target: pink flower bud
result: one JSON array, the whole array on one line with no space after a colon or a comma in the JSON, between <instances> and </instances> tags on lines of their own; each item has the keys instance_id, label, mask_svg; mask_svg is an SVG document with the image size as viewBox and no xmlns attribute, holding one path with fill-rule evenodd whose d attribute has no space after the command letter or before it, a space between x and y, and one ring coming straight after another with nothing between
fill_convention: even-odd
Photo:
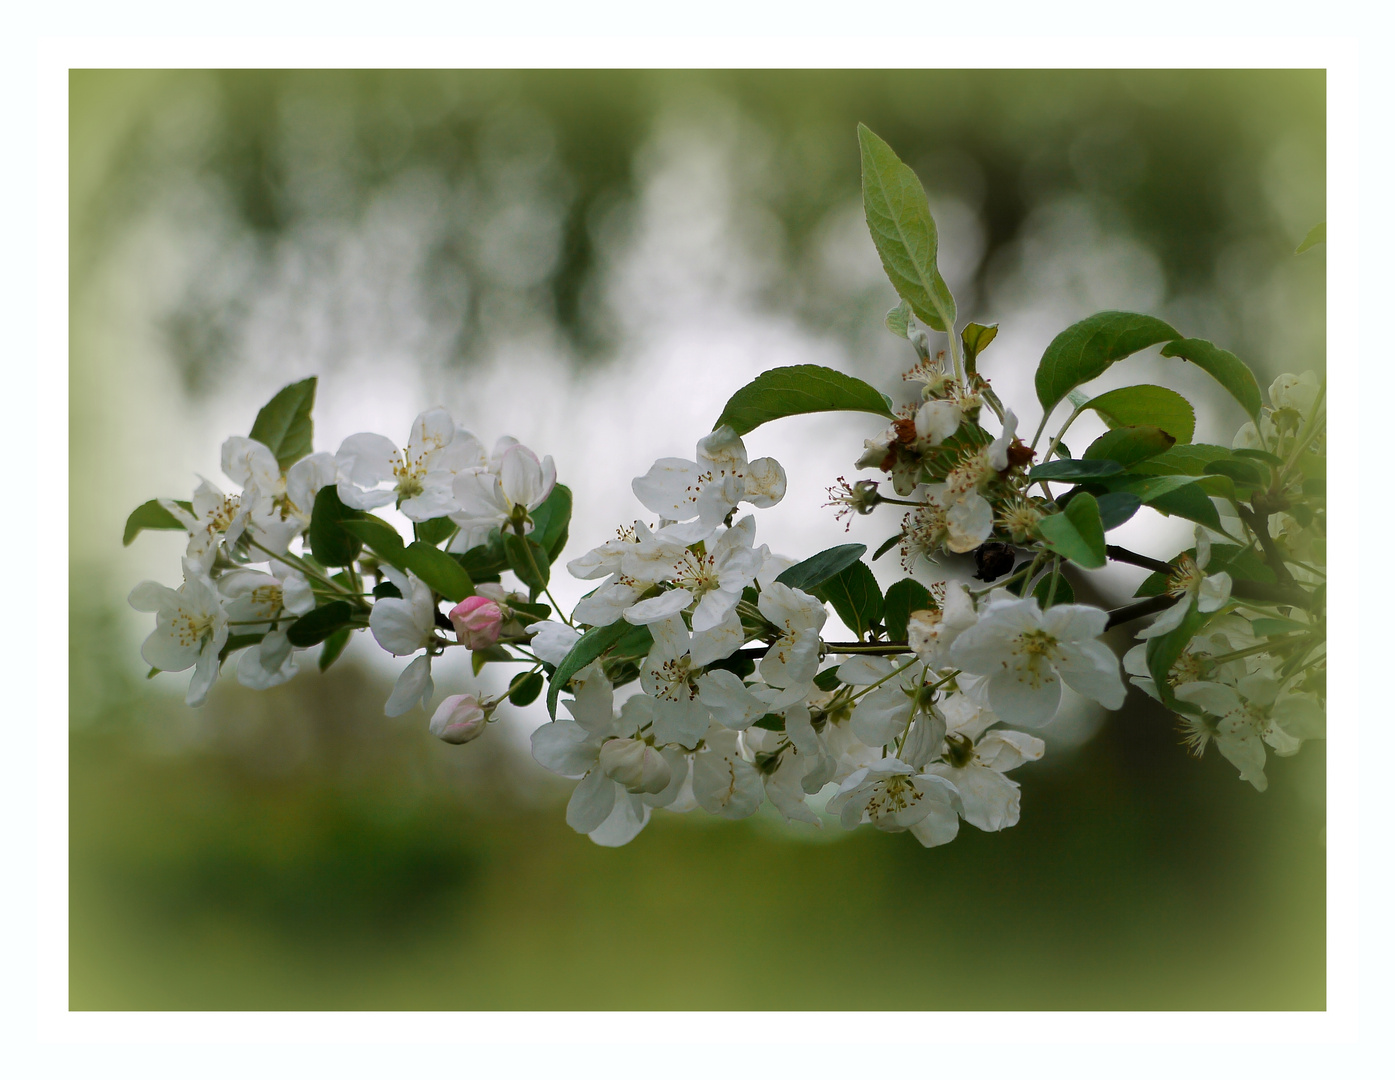
<instances>
[{"instance_id":1,"label":"pink flower bud","mask_svg":"<svg viewBox=\"0 0 1395 1080\"><path fill-rule=\"evenodd\" d=\"M449 619L455 630L458 641L472 650L488 648L498 641L503 620L503 610L497 602L486 597L477 595L468 597L455 606L449 613Z\"/></svg>"},{"instance_id":2,"label":"pink flower bud","mask_svg":"<svg viewBox=\"0 0 1395 1080\"><path fill-rule=\"evenodd\" d=\"M432 734L449 743L462 744L472 740L482 734L486 725L486 713L473 695L454 695L446 698L433 715L429 727Z\"/></svg>"}]
</instances>

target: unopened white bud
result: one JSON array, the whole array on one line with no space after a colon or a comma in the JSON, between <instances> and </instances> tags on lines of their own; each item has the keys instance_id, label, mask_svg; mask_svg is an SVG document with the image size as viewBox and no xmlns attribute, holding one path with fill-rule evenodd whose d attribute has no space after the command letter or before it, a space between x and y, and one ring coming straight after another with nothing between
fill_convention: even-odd
<instances>
[{"instance_id":1,"label":"unopened white bud","mask_svg":"<svg viewBox=\"0 0 1395 1080\"><path fill-rule=\"evenodd\" d=\"M602 746L599 757L601 767L607 775L633 793L655 794L665 789L672 778L671 768L658 751L640 739L611 739Z\"/></svg>"}]
</instances>

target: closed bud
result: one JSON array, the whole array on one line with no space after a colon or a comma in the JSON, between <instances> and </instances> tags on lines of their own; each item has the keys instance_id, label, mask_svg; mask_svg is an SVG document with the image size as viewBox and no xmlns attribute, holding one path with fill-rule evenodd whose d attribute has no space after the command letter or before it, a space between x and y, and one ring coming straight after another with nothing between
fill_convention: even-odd
<instances>
[{"instance_id":1,"label":"closed bud","mask_svg":"<svg viewBox=\"0 0 1395 1080\"><path fill-rule=\"evenodd\" d=\"M488 648L498 642L504 616L503 609L497 601L477 595L468 597L455 606L449 613L449 619L455 631L458 641L472 650Z\"/></svg>"},{"instance_id":2,"label":"closed bud","mask_svg":"<svg viewBox=\"0 0 1395 1080\"><path fill-rule=\"evenodd\" d=\"M448 743L461 744L471 741L484 732L488 715L473 695L455 695L445 699L433 715L429 727L432 734Z\"/></svg>"},{"instance_id":3,"label":"closed bud","mask_svg":"<svg viewBox=\"0 0 1395 1080\"><path fill-rule=\"evenodd\" d=\"M599 758L604 773L634 794L655 794L665 789L672 778L672 769L658 751L641 740L635 739L611 739L602 746Z\"/></svg>"}]
</instances>

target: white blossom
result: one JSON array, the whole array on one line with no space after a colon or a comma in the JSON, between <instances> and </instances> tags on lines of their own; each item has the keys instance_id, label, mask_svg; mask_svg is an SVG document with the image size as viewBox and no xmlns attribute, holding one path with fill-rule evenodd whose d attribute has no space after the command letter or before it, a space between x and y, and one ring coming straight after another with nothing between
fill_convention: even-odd
<instances>
[{"instance_id":1,"label":"white blossom","mask_svg":"<svg viewBox=\"0 0 1395 1080\"><path fill-rule=\"evenodd\" d=\"M1109 616L1103 610L1084 605L1061 604L1042 612L1036 598L1012 599L1000 596L992 600L975 625L963 631L948 651L951 663L970 673L987 676L988 699L994 711L1006 722L1034 727L1047 723L1059 708L1061 679L1073 689L1112 710L1121 707L1126 696L1116 656L1099 640Z\"/></svg>"},{"instance_id":2,"label":"white blossom","mask_svg":"<svg viewBox=\"0 0 1395 1080\"><path fill-rule=\"evenodd\" d=\"M829 811L838 815L842 827L850 829L867 820L883 831L909 831L925 846L936 846L950 841L957 835L960 801L958 792L950 781L931 773L920 772L894 757L887 757L860 768L846 778L828 804Z\"/></svg>"},{"instance_id":3,"label":"white blossom","mask_svg":"<svg viewBox=\"0 0 1395 1080\"><path fill-rule=\"evenodd\" d=\"M186 703L192 707L203 704L219 670L219 654L229 635L228 618L217 589L196 560L185 558L183 562L185 581L177 590L148 581L137 584L127 599L135 610L156 614L156 628L142 644L141 655L152 667L161 671L181 671L191 667L195 668L186 695Z\"/></svg>"},{"instance_id":4,"label":"white blossom","mask_svg":"<svg viewBox=\"0 0 1395 1080\"><path fill-rule=\"evenodd\" d=\"M532 531L532 522L528 515L545 501L555 487L556 473L551 455L539 460L533 452L520 444L513 444L502 454L498 473L482 471L460 474L453 479L452 490L460 508L448 516L461 528L460 550L466 550L485 542L493 529L505 526L522 529L525 534Z\"/></svg>"},{"instance_id":5,"label":"white blossom","mask_svg":"<svg viewBox=\"0 0 1395 1080\"><path fill-rule=\"evenodd\" d=\"M1138 632L1137 638L1145 639L1163 635L1180 626L1194 603L1198 611L1208 613L1218 610L1229 601L1232 585L1230 575L1223 571L1209 576L1203 572L1209 563L1211 554L1210 539L1203 527L1198 525L1195 531L1196 556L1181 555L1177 569L1170 578L1168 592L1178 597L1178 602L1160 614L1151 625Z\"/></svg>"},{"instance_id":6,"label":"white blossom","mask_svg":"<svg viewBox=\"0 0 1395 1080\"><path fill-rule=\"evenodd\" d=\"M685 522L696 518L706 527L721 525L741 501L758 507L772 507L784 497L786 483L785 473L777 461L768 457L749 461L742 441L730 427L723 426L699 441L695 461L676 458L660 458L643 477L636 478L632 485L635 495L646 508L674 521Z\"/></svg>"},{"instance_id":7,"label":"white blossom","mask_svg":"<svg viewBox=\"0 0 1395 1080\"><path fill-rule=\"evenodd\" d=\"M345 439L335 457L338 474L338 494L344 505L364 511L396 502L402 513L412 521L425 521L459 510L452 483L460 476L470 475L488 467L482 446L472 434L456 427L446 410L438 408L421 413L413 422L407 446L403 451L382 435L362 432Z\"/></svg>"}]
</instances>

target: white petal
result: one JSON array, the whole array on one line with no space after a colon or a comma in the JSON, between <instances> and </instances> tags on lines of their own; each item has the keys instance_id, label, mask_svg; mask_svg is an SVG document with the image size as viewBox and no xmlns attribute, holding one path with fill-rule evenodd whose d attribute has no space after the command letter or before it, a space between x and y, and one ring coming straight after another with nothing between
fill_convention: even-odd
<instances>
[{"instance_id":1,"label":"white petal","mask_svg":"<svg viewBox=\"0 0 1395 1080\"><path fill-rule=\"evenodd\" d=\"M381 646L393 655L409 655L422 649L432 635L423 632L417 620L413 604L409 600L390 598L379 599L373 606L369 618L371 632Z\"/></svg>"},{"instance_id":2,"label":"white petal","mask_svg":"<svg viewBox=\"0 0 1395 1080\"><path fill-rule=\"evenodd\" d=\"M636 625L646 625L664 620L688 608L692 603L692 594L683 589L672 589L657 596L639 602L624 610L624 620Z\"/></svg>"},{"instance_id":3,"label":"white petal","mask_svg":"<svg viewBox=\"0 0 1395 1080\"><path fill-rule=\"evenodd\" d=\"M651 812L643 797L630 794L617 789L615 803L611 812L603 822L589 833L590 839L598 845L608 847L619 847L629 842L643 829L649 819Z\"/></svg>"},{"instance_id":4,"label":"white petal","mask_svg":"<svg viewBox=\"0 0 1395 1080\"><path fill-rule=\"evenodd\" d=\"M566 811L566 822L578 833L589 833L596 829L607 819L615 805L617 794L623 794L623 790L599 769L595 768L590 771L573 792Z\"/></svg>"},{"instance_id":5,"label":"white petal","mask_svg":"<svg viewBox=\"0 0 1395 1080\"><path fill-rule=\"evenodd\" d=\"M1005 722L1030 727L1039 727L1049 722L1058 710L1061 694L1060 683L1054 671L1048 668L1035 672L1011 667L992 676L988 683L989 701L994 712Z\"/></svg>"},{"instance_id":6,"label":"white petal","mask_svg":"<svg viewBox=\"0 0 1395 1080\"><path fill-rule=\"evenodd\" d=\"M599 747L586 730L575 722L563 720L545 724L534 730L531 736L531 753L535 760L546 769L563 776L580 777L596 765Z\"/></svg>"},{"instance_id":7,"label":"white petal","mask_svg":"<svg viewBox=\"0 0 1395 1080\"><path fill-rule=\"evenodd\" d=\"M434 691L434 685L431 673L431 658L427 655L422 655L413 660L399 677L391 694L385 705L385 715L392 717L402 715L420 704L427 705Z\"/></svg>"}]
</instances>

